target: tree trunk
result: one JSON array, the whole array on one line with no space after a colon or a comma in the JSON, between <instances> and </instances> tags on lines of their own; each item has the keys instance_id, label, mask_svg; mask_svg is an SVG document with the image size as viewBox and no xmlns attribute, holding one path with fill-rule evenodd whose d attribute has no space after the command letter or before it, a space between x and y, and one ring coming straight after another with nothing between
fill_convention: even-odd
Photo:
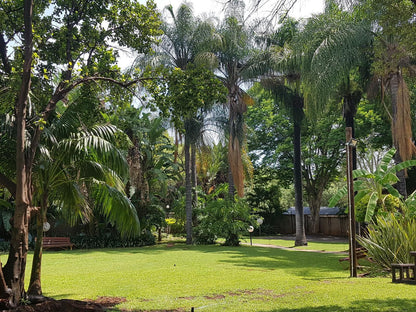
<instances>
[{"instance_id":1,"label":"tree trunk","mask_svg":"<svg viewBox=\"0 0 416 312\"><path fill-rule=\"evenodd\" d=\"M294 136L293 140L294 148L294 177L295 199L295 209L296 231L295 246L300 246L307 245L305 230L303 204L302 193L301 154L301 120L302 108L294 107L293 111L294 131Z\"/></svg>"},{"instance_id":2,"label":"tree trunk","mask_svg":"<svg viewBox=\"0 0 416 312\"><path fill-rule=\"evenodd\" d=\"M235 190L240 198L244 197L244 171L241 153L241 148L242 142L239 142L244 135L243 116L246 110L246 106L240 98L239 95L239 88L236 84L232 84L231 88L229 88L228 103L229 101L229 136L228 157L230 174L229 175L229 194L230 198L234 199Z\"/></svg>"},{"instance_id":3,"label":"tree trunk","mask_svg":"<svg viewBox=\"0 0 416 312\"><path fill-rule=\"evenodd\" d=\"M311 228L310 230L312 234L318 234L320 231L320 209L322 193L318 194L314 194L314 196L309 196L309 200L308 201L310 209L311 215Z\"/></svg>"},{"instance_id":4,"label":"tree trunk","mask_svg":"<svg viewBox=\"0 0 416 312\"><path fill-rule=\"evenodd\" d=\"M355 138L355 125L354 121L356 114L357 108L362 96L361 92L357 91L354 93L350 93L343 98L343 114L345 121L345 126L346 128L350 127L352 130L352 137ZM352 153L353 163L353 170L357 169L357 162L356 149L353 149Z\"/></svg>"},{"instance_id":5,"label":"tree trunk","mask_svg":"<svg viewBox=\"0 0 416 312\"><path fill-rule=\"evenodd\" d=\"M16 188L15 209L11 234L9 257L4 269L4 273L5 281L11 289L10 300L11 306L17 306L25 296L24 285L24 280L28 247L28 234L29 216L32 196L31 187L32 157L26 157L25 151L26 111L28 95L31 84L31 75L33 44L32 25L32 18L33 0L24 0L24 61L21 85L15 109L16 115Z\"/></svg>"},{"instance_id":6,"label":"tree trunk","mask_svg":"<svg viewBox=\"0 0 416 312\"><path fill-rule=\"evenodd\" d=\"M186 223L186 244L192 244L192 193L191 176L191 172L190 145L189 141L188 134L185 133L185 144L184 148L185 158L185 188L186 190L185 199Z\"/></svg>"},{"instance_id":7,"label":"tree trunk","mask_svg":"<svg viewBox=\"0 0 416 312\"><path fill-rule=\"evenodd\" d=\"M228 195L230 199L230 200L234 200L235 190L234 182L231 170L229 167L228 174L228 185L229 183L228 190Z\"/></svg>"},{"instance_id":8,"label":"tree trunk","mask_svg":"<svg viewBox=\"0 0 416 312\"><path fill-rule=\"evenodd\" d=\"M28 295L42 295L41 278L41 268L43 245L43 225L46 221L47 201L47 194L46 192L39 212L38 212L36 216L36 240L35 244L33 257L31 274L29 286L28 291Z\"/></svg>"},{"instance_id":9,"label":"tree trunk","mask_svg":"<svg viewBox=\"0 0 416 312\"><path fill-rule=\"evenodd\" d=\"M197 178L196 159L196 146L194 142L191 146L191 173L192 193L192 206L195 207L196 207L198 202L197 191Z\"/></svg>"}]
</instances>

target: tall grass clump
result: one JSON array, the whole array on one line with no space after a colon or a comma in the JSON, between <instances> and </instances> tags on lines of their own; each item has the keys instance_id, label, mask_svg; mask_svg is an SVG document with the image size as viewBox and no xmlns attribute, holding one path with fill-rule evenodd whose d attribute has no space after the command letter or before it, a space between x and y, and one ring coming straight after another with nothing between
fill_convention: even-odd
<instances>
[{"instance_id":1,"label":"tall grass clump","mask_svg":"<svg viewBox=\"0 0 416 312\"><path fill-rule=\"evenodd\" d=\"M368 250L368 256L377 264L383 268L389 270L391 266L391 263L407 263L411 262L410 251L416 251L416 219L405 214L395 213L389 213L389 214L377 216L375 222L368 225L368 235L356 238L360 244Z\"/></svg>"}]
</instances>

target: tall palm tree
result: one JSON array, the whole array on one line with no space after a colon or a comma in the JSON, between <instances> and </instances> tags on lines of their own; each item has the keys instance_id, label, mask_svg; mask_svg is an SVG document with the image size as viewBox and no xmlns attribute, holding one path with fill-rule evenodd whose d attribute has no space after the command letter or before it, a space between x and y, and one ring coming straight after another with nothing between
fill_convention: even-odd
<instances>
[{"instance_id":1,"label":"tall palm tree","mask_svg":"<svg viewBox=\"0 0 416 312\"><path fill-rule=\"evenodd\" d=\"M414 37L415 27L414 18L415 4L407 1L379 0L351 0L345 1L349 8L355 11L361 20L367 20L371 22L371 34L374 38L374 75L373 80L379 83L382 95L383 101L387 93L391 107L387 111L391 119L392 127L393 144L396 149L395 162L399 163L410 159L416 155L416 148L413 142L412 136L410 110L410 94L406 84L404 72L416 73L416 70L410 60L415 51L414 44ZM397 187L400 193L405 197L407 196L405 177L405 170L397 173L399 180Z\"/></svg>"},{"instance_id":2,"label":"tall palm tree","mask_svg":"<svg viewBox=\"0 0 416 312\"><path fill-rule=\"evenodd\" d=\"M303 206L302 170L301 155L301 133L302 121L304 118L304 99L300 91L295 84L290 85L283 75L279 77L263 79L263 84L275 97L277 102L281 103L289 110L293 124L293 145L294 157L293 161L294 167L295 208L296 231L295 244L297 246L307 245L306 233L305 230Z\"/></svg>"},{"instance_id":3,"label":"tall palm tree","mask_svg":"<svg viewBox=\"0 0 416 312\"><path fill-rule=\"evenodd\" d=\"M163 25L165 35L161 45L163 52L169 56L168 61L171 65L182 70L187 70L188 66L198 61L198 56L209 48L212 41L212 33L213 29L209 23L201 21L193 16L192 9L187 4L182 4L175 13L170 5L167 9L173 22L171 24L165 23ZM196 145L204 117L203 115L195 115L193 116L188 116L184 123L185 142L184 146L185 162L185 168L186 208L186 220L187 244L192 244L192 208L197 202L196 183L197 185L196 172ZM204 59L200 57L199 62Z\"/></svg>"},{"instance_id":4,"label":"tall palm tree","mask_svg":"<svg viewBox=\"0 0 416 312\"><path fill-rule=\"evenodd\" d=\"M227 101L227 105L229 112L229 142L228 147L229 169L229 194L232 199L236 190L239 197L244 197L244 170L243 166L242 153L245 143L245 133L244 114L247 109L247 105L254 103L251 98L242 88L243 84L249 82L258 77L255 69L260 61L258 51L255 47L254 34L254 29L252 29L245 24L243 13L244 11L244 1L230 1L225 19L217 30L220 41L218 48L215 52L219 65L219 72L218 77L222 80L228 91Z\"/></svg>"},{"instance_id":5,"label":"tall palm tree","mask_svg":"<svg viewBox=\"0 0 416 312\"><path fill-rule=\"evenodd\" d=\"M296 233L295 246L307 245L304 221L302 184L301 141L301 132L302 122L304 118L304 99L301 87L302 77L299 63L291 46L294 35L298 30L298 23L291 19L287 19L280 30L267 41L269 45L265 57L268 70L262 82L263 86L273 94L277 102L282 104L290 113L294 128L293 136L294 156L293 160L294 170L295 204Z\"/></svg>"}]
</instances>

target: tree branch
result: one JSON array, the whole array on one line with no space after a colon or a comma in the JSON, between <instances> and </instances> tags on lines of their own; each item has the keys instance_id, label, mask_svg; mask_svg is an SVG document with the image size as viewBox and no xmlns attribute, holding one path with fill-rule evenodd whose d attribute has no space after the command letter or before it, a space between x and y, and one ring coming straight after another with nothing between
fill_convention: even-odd
<instances>
[{"instance_id":1,"label":"tree branch","mask_svg":"<svg viewBox=\"0 0 416 312\"><path fill-rule=\"evenodd\" d=\"M2 173L0 171L0 186L7 188L7 189L12 195L15 199L16 193L16 184L12 181L6 176Z\"/></svg>"},{"instance_id":2,"label":"tree branch","mask_svg":"<svg viewBox=\"0 0 416 312\"><path fill-rule=\"evenodd\" d=\"M1 34L0 37L0 57L2 61L4 68L5 72L8 74L12 73L11 72L11 65L7 55L7 45L5 40L4 39L3 34Z\"/></svg>"},{"instance_id":3,"label":"tree branch","mask_svg":"<svg viewBox=\"0 0 416 312\"><path fill-rule=\"evenodd\" d=\"M105 81L122 87L127 89L133 85L143 81L155 79L150 77L143 78L139 78L126 82L119 81L113 78L103 77L91 76L78 79L68 84L69 83L60 82L53 95L49 101L42 115L43 120L47 121L50 115L56 108L57 103L62 100L73 90L78 86L82 84L87 83L91 81ZM35 157L36 153L40 140L40 136L42 131L39 125L36 129L31 142L31 148L30 159L33 161Z\"/></svg>"}]
</instances>

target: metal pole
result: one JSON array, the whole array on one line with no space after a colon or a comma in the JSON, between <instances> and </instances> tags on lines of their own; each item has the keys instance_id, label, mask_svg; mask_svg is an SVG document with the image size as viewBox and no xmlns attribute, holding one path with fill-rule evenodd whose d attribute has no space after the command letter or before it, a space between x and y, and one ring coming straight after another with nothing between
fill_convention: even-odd
<instances>
[{"instance_id":1,"label":"metal pole","mask_svg":"<svg viewBox=\"0 0 416 312\"><path fill-rule=\"evenodd\" d=\"M354 196L353 173L353 149L354 147L352 143L352 128L347 126L346 131L346 139L347 169L347 175L348 197L348 207L349 229L349 248L350 270L350 277L357 277L357 266L356 243L356 230L355 213Z\"/></svg>"},{"instance_id":2,"label":"metal pole","mask_svg":"<svg viewBox=\"0 0 416 312\"><path fill-rule=\"evenodd\" d=\"M250 246L252 246L252 232L250 232Z\"/></svg>"}]
</instances>

